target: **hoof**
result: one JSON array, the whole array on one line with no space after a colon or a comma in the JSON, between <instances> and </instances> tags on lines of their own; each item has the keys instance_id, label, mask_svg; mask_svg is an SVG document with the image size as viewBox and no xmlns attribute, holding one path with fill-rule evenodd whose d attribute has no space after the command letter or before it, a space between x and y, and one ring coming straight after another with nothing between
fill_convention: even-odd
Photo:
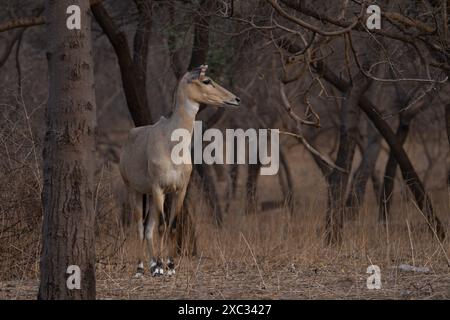
<instances>
[{"instance_id":1,"label":"hoof","mask_svg":"<svg viewBox=\"0 0 450 320\"><path fill-rule=\"evenodd\" d=\"M163 269L162 264L160 261L156 262L155 261L151 261L150 266L150 270L153 277L160 276L161 276L164 274L164 270Z\"/></svg>"},{"instance_id":2,"label":"hoof","mask_svg":"<svg viewBox=\"0 0 450 320\"><path fill-rule=\"evenodd\" d=\"M134 277L135 278L142 278L144 274L144 266L142 262L141 261L138 265L136 273Z\"/></svg>"},{"instance_id":3,"label":"hoof","mask_svg":"<svg viewBox=\"0 0 450 320\"><path fill-rule=\"evenodd\" d=\"M152 276L154 277L161 276L165 273L164 272L163 268L159 267L158 267L152 272Z\"/></svg>"},{"instance_id":4,"label":"hoof","mask_svg":"<svg viewBox=\"0 0 450 320\"><path fill-rule=\"evenodd\" d=\"M175 269L169 269L167 273L169 276L172 276L176 274L176 273Z\"/></svg>"},{"instance_id":5,"label":"hoof","mask_svg":"<svg viewBox=\"0 0 450 320\"><path fill-rule=\"evenodd\" d=\"M167 267L168 271L167 272L169 276L175 275L176 274L175 270L175 266L174 262L172 258L169 258L167 261Z\"/></svg>"}]
</instances>

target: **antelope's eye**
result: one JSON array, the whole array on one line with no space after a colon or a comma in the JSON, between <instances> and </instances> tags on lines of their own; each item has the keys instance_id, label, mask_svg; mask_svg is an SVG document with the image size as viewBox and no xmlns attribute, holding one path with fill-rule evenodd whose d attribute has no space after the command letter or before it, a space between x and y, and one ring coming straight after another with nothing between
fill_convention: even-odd
<instances>
[{"instance_id":1,"label":"antelope's eye","mask_svg":"<svg viewBox=\"0 0 450 320\"><path fill-rule=\"evenodd\" d=\"M211 84L211 80L210 79L206 79L202 81L203 83L203 84L207 85Z\"/></svg>"}]
</instances>

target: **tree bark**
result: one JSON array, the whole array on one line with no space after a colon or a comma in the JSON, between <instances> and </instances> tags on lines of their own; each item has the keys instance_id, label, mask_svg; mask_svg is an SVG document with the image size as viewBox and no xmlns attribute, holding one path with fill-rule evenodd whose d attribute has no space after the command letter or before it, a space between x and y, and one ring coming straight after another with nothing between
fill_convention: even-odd
<instances>
[{"instance_id":1,"label":"tree bark","mask_svg":"<svg viewBox=\"0 0 450 320\"><path fill-rule=\"evenodd\" d=\"M445 115L446 123L447 135L449 143L450 146L450 104L446 104L445 109Z\"/></svg>"},{"instance_id":2,"label":"tree bark","mask_svg":"<svg viewBox=\"0 0 450 320\"><path fill-rule=\"evenodd\" d=\"M445 109L446 126L447 130L447 135L449 143L449 147L450 145L450 104L446 104ZM450 169L449 167L447 181L448 186L450 186Z\"/></svg>"},{"instance_id":3,"label":"tree bark","mask_svg":"<svg viewBox=\"0 0 450 320\"><path fill-rule=\"evenodd\" d=\"M44 166L43 174L44 178L42 197L44 216L42 234L42 245L40 285L38 299L95 299L95 265L94 232L95 215L93 205L93 184L96 122L96 106L94 86L94 68L92 56L90 12L88 0L68 0L52 1L48 0L46 4L47 33L48 37L49 99L46 111L47 129L44 144L43 158ZM66 27L67 9L71 5L78 5L81 10L81 30L70 30ZM81 270L81 288L70 290L67 285L67 267L76 264Z\"/></svg>"}]
</instances>

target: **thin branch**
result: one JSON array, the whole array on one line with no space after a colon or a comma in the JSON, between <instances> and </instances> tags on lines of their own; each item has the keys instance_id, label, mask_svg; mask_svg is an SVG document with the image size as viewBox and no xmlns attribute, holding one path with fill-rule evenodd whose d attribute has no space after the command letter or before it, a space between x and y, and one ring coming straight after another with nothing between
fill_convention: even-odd
<instances>
[{"instance_id":1,"label":"thin branch","mask_svg":"<svg viewBox=\"0 0 450 320\"><path fill-rule=\"evenodd\" d=\"M349 43L354 57L355 62L360 71L367 77L380 82L417 82L434 83L438 83L442 84L446 82L448 80L448 76L441 80L428 79L420 78L406 78L388 79L380 78L371 74L370 71L372 68L368 71L364 69L364 68L361 64L358 58L356 50L353 45L352 38L350 34L348 34Z\"/></svg>"},{"instance_id":2,"label":"thin branch","mask_svg":"<svg viewBox=\"0 0 450 320\"><path fill-rule=\"evenodd\" d=\"M17 31L13 38L7 45L1 56L0 54L0 68L6 63L10 55L15 44L21 37L25 29L22 29Z\"/></svg>"},{"instance_id":3,"label":"thin branch","mask_svg":"<svg viewBox=\"0 0 450 320\"><path fill-rule=\"evenodd\" d=\"M282 131L278 131L279 133L291 136L298 138L305 147L315 156L328 166L334 169L344 173L348 173L348 171L343 168L339 167L313 147L304 137L304 135L287 132ZM319 122L313 122L305 120L301 118L294 113L292 108L286 95L284 89L283 84L284 83L280 82L280 93L282 98L283 104L289 115L296 123L299 133L300 131L300 124L311 125L316 127L320 127L320 120L314 112Z\"/></svg>"},{"instance_id":4,"label":"thin branch","mask_svg":"<svg viewBox=\"0 0 450 320\"><path fill-rule=\"evenodd\" d=\"M277 0L266 0L280 15L293 22L301 26L302 27L314 32L323 36L338 36L349 32L358 25L360 19L364 16L364 12L366 8L364 4L358 17L351 23L346 27L340 30L332 31L324 31L317 27L289 14L279 5Z\"/></svg>"},{"instance_id":5,"label":"thin branch","mask_svg":"<svg viewBox=\"0 0 450 320\"><path fill-rule=\"evenodd\" d=\"M36 17L31 17L19 18L5 22L0 24L0 32L8 31L16 28L20 28L34 26L41 25L45 24L45 20L43 16L40 16Z\"/></svg>"},{"instance_id":6,"label":"thin branch","mask_svg":"<svg viewBox=\"0 0 450 320\"><path fill-rule=\"evenodd\" d=\"M339 167L313 147L309 143L304 137L303 135L282 131L277 131L281 134L282 134L295 137L299 139L302 143L311 153L319 158L326 164L330 167L344 173L348 173L348 171L343 168ZM272 130L274 129L269 129Z\"/></svg>"},{"instance_id":7,"label":"thin branch","mask_svg":"<svg viewBox=\"0 0 450 320\"><path fill-rule=\"evenodd\" d=\"M294 119L297 123L305 125L314 126L312 127L320 128L320 119L314 111L313 113L317 120L315 121L309 121L304 119L300 117L294 112L292 107L286 95L283 84L281 82L280 84L280 93L284 107L288 113L290 117Z\"/></svg>"},{"instance_id":8,"label":"thin branch","mask_svg":"<svg viewBox=\"0 0 450 320\"><path fill-rule=\"evenodd\" d=\"M406 26L415 28L421 31L428 33L434 33L436 30L432 27L423 22L403 15L397 12L383 12L382 15L386 17L391 23L394 21L402 24Z\"/></svg>"}]
</instances>

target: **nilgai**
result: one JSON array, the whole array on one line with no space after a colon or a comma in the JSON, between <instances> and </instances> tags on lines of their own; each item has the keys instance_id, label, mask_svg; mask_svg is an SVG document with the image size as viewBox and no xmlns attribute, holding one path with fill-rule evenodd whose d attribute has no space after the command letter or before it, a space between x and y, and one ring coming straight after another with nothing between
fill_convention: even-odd
<instances>
[{"instance_id":1,"label":"nilgai","mask_svg":"<svg viewBox=\"0 0 450 320\"><path fill-rule=\"evenodd\" d=\"M240 99L206 76L207 66L203 65L184 75L178 84L175 109L170 118L162 118L155 124L131 129L128 137L123 147L120 159L120 172L128 190L132 214L137 220L140 243L138 264L136 276L141 277L144 272L144 238L147 242L150 261L150 272L153 276L164 275L164 265L169 275L175 274L174 258L176 251L175 230L177 217L181 211L192 169L192 165L188 163L176 164L171 159L172 149L177 142L171 139L172 131L181 128L186 129L189 134L189 140L192 135L195 118L201 104L220 106L222 105L239 106ZM149 195L148 211L143 216L143 207L142 203L143 195ZM165 204L165 197L170 194L171 204Z\"/></svg>"}]
</instances>

